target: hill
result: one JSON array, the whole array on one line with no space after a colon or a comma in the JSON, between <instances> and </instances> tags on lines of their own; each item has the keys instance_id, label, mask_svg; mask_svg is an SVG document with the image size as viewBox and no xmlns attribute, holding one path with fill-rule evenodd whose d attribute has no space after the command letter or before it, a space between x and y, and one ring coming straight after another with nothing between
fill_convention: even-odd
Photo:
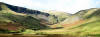
<instances>
[{"instance_id":1,"label":"hill","mask_svg":"<svg viewBox=\"0 0 100 37\"><path fill-rule=\"evenodd\" d=\"M36 10L29 9L22 7L15 6L3 3L9 8L9 9L15 12L25 14L29 15L41 21L41 23L46 24L50 24L50 25L58 23L61 21L65 20L66 19L66 15L68 14L62 13L64 14L63 18L61 14L57 15L56 14L55 12L53 15L50 13L40 11Z\"/></svg>"},{"instance_id":2,"label":"hill","mask_svg":"<svg viewBox=\"0 0 100 37\"><path fill-rule=\"evenodd\" d=\"M68 30L71 30L69 32L82 35L99 35L100 33L100 28L99 30L100 26L100 8L93 8L91 9L83 10L78 12L78 13L75 14L75 16L81 16L82 17L84 22L81 23L75 26L74 26ZM73 32L73 30L74 30L74 31Z\"/></svg>"},{"instance_id":3,"label":"hill","mask_svg":"<svg viewBox=\"0 0 100 37\"><path fill-rule=\"evenodd\" d=\"M27 14L21 13L17 13L19 12L14 11L8 7L5 3L1 3L0 1L0 31L1 33L5 33L18 32L22 32L22 31L27 29L36 30L48 28L49 27L45 25L40 22L41 21Z\"/></svg>"},{"instance_id":4,"label":"hill","mask_svg":"<svg viewBox=\"0 0 100 37\"><path fill-rule=\"evenodd\" d=\"M59 23L63 21L71 15L63 12L56 11L52 11L48 13L48 11L46 12L39 11L37 10L33 10L22 7L15 6L0 2L0 23L1 27L0 25L1 29L0 27L2 33L2 31L5 31L5 33L8 32L13 32L11 31L15 32L19 32L27 30L27 29L36 30L44 29L49 28L48 25L53 25ZM61 15L62 14L64 15ZM4 28L5 27L7 28ZM13 28L15 29L12 29Z\"/></svg>"},{"instance_id":5,"label":"hill","mask_svg":"<svg viewBox=\"0 0 100 37\"><path fill-rule=\"evenodd\" d=\"M40 31L48 34L65 34L73 36L78 36L82 37L87 36L85 37L90 36L98 36L99 37L100 35L100 8L93 8L91 9L82 10L78 12L77 13L72 15L73 16L68 17L67 19L60 23L61 26L62 24L64 28L60 29L44 30Z\"/></svg>"}]
</instances>

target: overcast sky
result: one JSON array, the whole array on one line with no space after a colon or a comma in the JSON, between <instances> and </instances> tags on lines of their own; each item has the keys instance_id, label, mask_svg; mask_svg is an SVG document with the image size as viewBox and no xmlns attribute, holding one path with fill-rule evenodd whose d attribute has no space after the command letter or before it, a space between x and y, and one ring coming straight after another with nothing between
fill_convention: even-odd
<instances>
[{"instance_id":1,"label":"overcast sky","mask_svg":"<svg viewBox=\"0 0 100 37\"><path fill-rule=\"evenodd\" d=\"M99 8L100 6L100 0L0 0L0 2L4 2L12 5L24 7L37 10L50 10L63 11L68 13L72 13L72 14L77 12L77 11L91 8Z\"/></svg>"}]
</instances>

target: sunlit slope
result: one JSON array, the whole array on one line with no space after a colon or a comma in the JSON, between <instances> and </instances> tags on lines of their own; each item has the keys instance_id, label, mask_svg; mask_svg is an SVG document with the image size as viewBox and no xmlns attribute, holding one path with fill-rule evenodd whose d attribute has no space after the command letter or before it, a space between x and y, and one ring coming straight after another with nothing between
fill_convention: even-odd
<instances>
[{"instance_id":1,"label":"sunlit slope","mask_svg":"<svg viewBox=\"0 0 100 37\"><path fill-rule=\"evenodd\" d=\"M70 16L72 15L70 14L65 12L52 10L43 10L43 12L48 13L51 15L56 16L57 16L56 20L57 19L59 23L63 21L69 17Z\"/></svg>"},{"instance_id":2,"label":"sunlit slope","mask_svg":"<svg viewBox=\"0 0 100 37\"><path fill-rule=\"evenodd\" d=\"M50 23L55 22L59 22L49 26L53 28L61 27L63 26L59 23L63 22L63 21L73 15L66 12L53 10L44 10L41 12L44 12L54 16L57 16L54 20L53 17L51 17L48 19L52 22ZM56 20L58 21L53 21Z\"/></svg>"},{"instance_id":3,"label":"sunlit slope","mask_svg":"<svg viewBox=\"0 0 100 37\"><path fill-rule=\"evenodd\" d=\"M44 10L43 12L49 13L49 14L57 16L62 16L63 18L66 17L64 18L71 16L71 14L65 12L52 10Z\"/></svg>"},{"instance_id":4,"label":"sunlit slope","mask_svg":"<svg viewBox=\"0 0 100 37\"><path fill-rule=\"evenodd\" d=\"M40 23L40 21L31 16L27 15L28 14L18 13L17 12L10 10L12 9L7 8L9 7L7 6L3 3L0 2L0 32L4 31L3 32L5 33L14 31L15 32L21 32L23 30L28 29L37 30L46 28L48 27Z\"/></svg>"},{"instance_id":5,"label":"sunlit slope","mask_svg":"<svg viewBox=\"0 0 100 37\"><path fill-rule=\"evenodd\" d=\"M90 9L82 10L80 11L75 14L74 14L62 22L61 24L65 26L73 26L77 25L82 24L88 21L89 18L95 20L95 19L94 15L95 17L99 12L98 13L99 9L100 8L94 8ZM98 16L99 16L99 15L98 14ZM91 19L91 21L92 21L92 20Z\"/></svg>"},{"instance_id":6,"label":"sunlit slope","mask_svg":"<svg viewBox=\"0 0 100 37\"><path fill-rule=\"evenodd\" d=\"M86 12L82 12L85 14L81 15L84 19L85 22L84 22L81 24L75 26L68 30L71 30L68 32L72 32L84 34L90 34L95 35L96 34L100 34L100 9L98 8L92 8L94 9L90 9L86 11L85 9ZM80 13L80 12L79 11L79 13ZM74 31L73 32L73 30L74 30Z\"/></svg>"},{"instance_id":7,"label":"sunlit slope","mask_svg":"<svg viewBox=\"0 0 100 37\"><path fill-rule=\"evenodd\" d=\"M98 8L92 8L94 9L90 9L79 11L78 13L74 14L72 15L74 16L71 16L68 18L63 22L58 25L62 25L65 27L61 29L57 29L45 30L39 31L42 32L49 34L63 34L77 35L93 35L100 34L100 9ZM57 33L57 32L58 32L59 33Z\"/></svg>"},{"instance_id":8,"label":"sunlit slope","mask_svg":"<svg viewBox=\"0 0 100 37\"><path fill-rule=\"evenodd\" d=\"M56 11L41 11L29 9L22 7L14 6L9 4L5 4L8 8L15 12L25 14L27 14L41 21L41 23L45 24L49 25L47 24L51 25L59 23L65 20L70 14L64 12Z\"/></svg>"}]
</instances>

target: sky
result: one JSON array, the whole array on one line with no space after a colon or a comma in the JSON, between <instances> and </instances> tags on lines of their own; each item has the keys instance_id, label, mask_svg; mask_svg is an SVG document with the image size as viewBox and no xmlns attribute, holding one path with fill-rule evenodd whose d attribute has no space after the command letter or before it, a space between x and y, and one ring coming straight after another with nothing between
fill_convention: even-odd
<instances>
[{"instance_id":1,"label":"sky","mask_svg":"<svg viewBox=\"0 0 100 37\"><path fill-rule=\"evenodd\" d=\"M93 8L100 8L100 0L0 0L0 2L8 3L9 4L17 6L24 7L31 9L38 10L52 10L61 11L73 14L81 10L83 10Z\"/></svg>"}]
</instances>

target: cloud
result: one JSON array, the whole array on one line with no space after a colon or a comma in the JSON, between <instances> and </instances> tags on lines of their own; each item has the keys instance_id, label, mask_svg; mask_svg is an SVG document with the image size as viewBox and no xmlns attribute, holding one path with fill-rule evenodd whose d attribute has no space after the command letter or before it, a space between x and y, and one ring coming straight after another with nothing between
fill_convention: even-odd
<instances>
[{"instance_id":1,"label":"cloud","mask_svg":"<svg viewBox=\"0 0 100 37\"><path fill-rule=\"evenodd\" d=\"M93 8L97 7L92 3L94 3L93 0L0 0L1 2L5 2L13 5L25 7L32 9L41 10L52 10L63 11L68 13L72 13L72 14L77 12L77 11L85 9ZM97 4L99 3L98 1Z\"/></svg>"}]
</instances>

